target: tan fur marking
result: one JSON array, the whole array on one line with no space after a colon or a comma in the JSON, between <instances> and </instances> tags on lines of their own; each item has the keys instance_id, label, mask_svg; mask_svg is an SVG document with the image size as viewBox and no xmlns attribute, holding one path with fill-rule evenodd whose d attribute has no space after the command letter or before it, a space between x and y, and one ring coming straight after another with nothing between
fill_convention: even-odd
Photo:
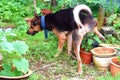
<instances>
[{"instance_id":1,"label":"tan fur marking","mask_svg":"<svg viewBox=\"0 0 120 80\"><path fill-rule=\"evenodd\" d=\"M97 26L95 26L94 29L95 34L99 36L98 37L104 40L105 39L103 35L97 30Z\"/></svg>"},{"instance_id":2,"label":"tan fur marking","mask_svg":"<svg viewBox=\"0 0 120 80\"><path fill-rule=\"evenodd\" d=\"M61 51L62 51L63 46L66 40L66 37L64 32L58 32L55 28L51 31L55 32L53 33L56 34L58 38L58 50Z\"/></svg>"}]
</instances>

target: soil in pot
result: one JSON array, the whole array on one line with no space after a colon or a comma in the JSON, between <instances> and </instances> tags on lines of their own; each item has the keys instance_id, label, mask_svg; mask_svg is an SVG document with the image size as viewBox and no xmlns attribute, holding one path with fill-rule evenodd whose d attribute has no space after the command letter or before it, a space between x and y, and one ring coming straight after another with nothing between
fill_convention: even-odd
<instances>
[{"instance_id":1,"label":"soil in pot","mask_svg":"<svg viewBox=\"0 0 120 80\"><path fill-rule=\"evenodd\" d=\"M90 52L86 52L81 50L80 52L80 56L82 60L82 63L86 64L90 64L92 62L93 58L92 57L92 53Z\"/></svg>"},{"instance_id":2,"label":"soil in pot","mask_svg":"<svg viewBox=\"0 0 120 80\"><path fill-rule=\"evenodd\" d=\"M114 51L114 49L102 47L100 48L96 48L94 51L98 54L112 54Z\"/></svg>"},{"instance_id":3,"label":"soil in pot","mask_svg":"<svg viewBox=\"0 0 120 80\"><path fill-rule=\"evenodd\" d=\"M114 76L120 75L120 62L118 61L118 57L114 57L110 59L110 71L113 77Z\"/></svg>"},{"instance_id":4,"label":"soil in pot","mask_svg":"<svg viewBox=\"0 0 120 80\"><path fill-rule=\"evenodd\" d=\"M95 48L90 51L93 53L93 61L95 65L99 70L103 70L104 71L109 70L110 60L110 58L116 55L116 50L113 48L99 47Z\"/></svg>"}]
</instances>

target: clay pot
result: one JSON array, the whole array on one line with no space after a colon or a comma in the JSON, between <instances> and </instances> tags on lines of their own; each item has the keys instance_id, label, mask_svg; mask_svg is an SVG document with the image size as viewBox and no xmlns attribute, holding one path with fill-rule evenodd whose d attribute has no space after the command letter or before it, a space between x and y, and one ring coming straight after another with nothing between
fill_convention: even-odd
<instances>
[{"instance_id":1,"label":"clay pot","mask_svg":"<svg viewBox=\"0 0 120 80\"><path fill-rule=\"evenodd\" d=\"M102 47L96 47L98 48L94 48L90 51L93 53L93 61L96 67L100 70L106 71L109 70L110 62L110 58L116 55L116 49L112 48Z\"/></svg>"},{"instance_id":2,"label":"clay pot","mask_svg":"<svg viewBox=\"0 0 120 80\"><path fill-rule=\"evenodd\" d=\"M82 63L86 64L90 64L92 62L93 58L92 57L92 53L90 52L86 52L81 50L80 52L80 56L82 61Z\"/></svg>"},{"instance_id":3,"label":"clay pot","mask_svg":"<svg viewBox=\"0 0 120 80\"><path fill-rule=\"evenodd\" d=\"M112 57L110 60L110 71L113 77L114 76L118 76L116 75L120 74L120 64L118 60L118 57Z\"/></svg>"},{"instance_id":4,"label":"clay pot","mask_svg":"<svg viewBox=\"0 0 120 80\"><path fill-rule=\"evenodd\" d=\"M52 13L52 10L46 9L41 9L41 13L44 15L51 13Z\"/></svg>"}]
</instances>

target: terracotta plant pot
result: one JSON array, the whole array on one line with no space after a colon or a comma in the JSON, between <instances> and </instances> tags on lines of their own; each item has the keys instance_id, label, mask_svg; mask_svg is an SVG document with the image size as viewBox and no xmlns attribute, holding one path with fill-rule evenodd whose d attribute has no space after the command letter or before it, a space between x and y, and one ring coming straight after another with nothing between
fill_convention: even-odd
<instances>
[{"instance_id":1,"label":"terracotta plant pot","mask_svg":"<svg viewBox=\"0 0 120 80\"><path fill-rule=\"evenodd\" d=\"M96 47L98 48L94 48L90 51L93 53L93 61L96 67L100 70L104 70L105 71L109 69L110 62L110 58L116 55L116 49L112 48L102 47Z\"/></svg>"},{"instance_id":2,"label":"terracotta plant pot","mask_svg":"<svg viewBox=\"0 0 120 80\"><path fill-rule=\"evenodd\" d=\"M117 76L119 74L120 76L120 62L118 61L118 57L112 57L110 60L110 71L112 75L113 76Z\"/></svg>"},{"instance_id":3,"label":"terracotta plant pot","mask_svg":"<svg viewBox=\"0 0 120 80\"><path fill-rule=\"evenodd\" d=\"M52 10L46 9L41 9L41 13L44 15L51 13L52 13Z\"/></svg>"},{"instance_id":4,"label":"terracotta plant pot","mask_svg":"<svg viewBox=\"0 0 120 80\"><path fill-rule=\"evenodd\" d=\"M82 60L82 63L86 64L90 64L92 62L93 58L92 57L92 53L90 52L86 52L81 50L80 52L80 56Z\"/></svg>"}]
</instances>

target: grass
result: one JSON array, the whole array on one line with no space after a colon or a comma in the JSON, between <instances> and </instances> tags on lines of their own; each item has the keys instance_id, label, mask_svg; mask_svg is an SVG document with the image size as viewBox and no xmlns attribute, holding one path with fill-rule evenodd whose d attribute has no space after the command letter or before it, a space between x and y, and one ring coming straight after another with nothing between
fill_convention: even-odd
<instances>
[{"instance_id":1,"label":"grass","mask_svg":"<svg viewBox=\"0 0 120 80\"><path fill-rule=\"evenodd\" d=\"M34 36L28 35L27 36L26 31L16 31L17 35L14 39L18 39L23 40L28 44L29 48L28 54L24 56L28 59L30 63L30 67L33 71L40 68L40 67L45 66L52 63L56 62L56 64L51 66L44 69L42 69L34 73L30 76L28 80L50 80L48 79L55 80L75 80L79 79L83 80L116 80L120 79L118 77L114 78L111 75L109 71L101 71L97 70L94 64L87 65L83 64L83 73L80 77L77 73L77 60L73 59L69 56L67 54L67 47L65 43L63 50L59 56L55 58L54 56L57 52L57 38L51 31L47 40L44 39L44 37L43 32L40 32Z\"/></svg>"},{"instance_id":2,"label":"grass","mask_svg":"<svg viewBox=\"0 0 120 80\"><path fill-rule=\"evenodd\" d=\"M77 72L77 60L72 58L70 57L72 56L67 55L67 46L65 43L63 50L59 56L58 57L54 57L54 56L57 52L57 46L58 41L56 36L51 32L49 32L49 36L48 39L45 39L44 36L43 31L38 33L34 36L33 36L26 34L28 28L25 22L24 24L13 29L13 32L17 34L17 36L7 36L8 40L10 41L17 40L21 40L26 42L29 47L29 50L25 56L29 61L30 63L30 69L34 70L33 71L47 65L54 63L56 63L56 64L39 70L31 75L28 80L58 80L56 79L61 80L94 80L118 80L120 77L117 77L113 78L110 73L109 71L101 71L97 70L93 63L89 65L87 65L83 64L83 74L79 76Z\"/></svg>"},{"instance_id":3,"label":"grass","mask_svg":"<svg viewBox=\"0 0 120 80\"><path fill-rule=\"evenodd\" d=\"M63 50L59 56L55 58L54 56L57 52L57 42L58 44L57 37L52 33L50 33L48 38L46 41L44 38L43 32L40 32L34 36L27 35L26 32L28 27L25 26L27 26L23 18L21 20L21 18L24 14L24 18L26 16L31 16L32 14L33 8L33 4L31 0L25 1L18 1L20 2L23 4L25 4L20 8L19 8L21 5L16 6L16 5L11 2L12 1L15 1L13 0L9 1L12 5L14 7L9 7L9 5L6 5L7 9L8 7L8 12L12 13L14 14L21 12L21 15L17 15L13 17L12 17L5 11L4 11L0 14L4 14L8 15L4 17L10 16L11 19L9 20L14 19L11 21L17 21L14 23L9 22L11 23L2 22L0 19L0 27L4 27L6 28L10 27L17 28L13 31L18 35L14 37L8 37L9 42L10 41L15 40L21 40L25 41L28 45L29 46L29 50L25 56L29 61L30 63L30 69L34 70L33 71L49 64L56 62L56 64L51 66L44 69L42 69L32 74L28 79L29 80L119 80L120 78L119 76L114 78L111 75L109 71L106 72L102 71L98 71L94 65L94 64L87 65L83 64L83 73L80 77L77 73L77 60L73 59L69 56L67 54L67 47L65 43ZM7 0L3 0L2 3L4 3L8 4ZM97 11L96 8L93 4L93 11ZM11 12L12 8L14 8L19 11L15 11ZM42 7L43 9L44 5L43 3L42 6L40 2L39 1L41 9ZM97 12L94 12L96 17ZM6 21L5 17L4 19L3 17L4 21ZM113 41L115 40L111 40L111 38L110 37L110 40ZM45 6L46 7L48 8L48 6ZM26 7L26 8L23 7L27 6ZM39 13L39 8L38 11ZM23 2L25 3L22 3ZM17 8L19 9L16 9Z\"/></svg>"},{"instance_id":4,"label":"grass","mask_svg":"<svg viewBox=\"0 0 120 80\"><path fill-rule=\"evenodd\" d=\"M26 42L29 47L29 50L25 56L29 61L30 63L30 69L34 70L33 71L47 65L54 63L56 63L57 64L44 68L46 69L41 69L31 75L28 80L58 80L56 79L61 80L119 80L120 76L113 78L111 75L109 71L101 71L97 70L94 64L87 65L83 64L83 74L80 76L78 75L77 70L77 60L72 58L70 58L72 57L67 55L67 47L65 43L63 50L59 56L55 58L54 56L57 52L57 45L58 41L56 36L51 32L49 34L48 40L47 38L45 41L44 37L43 32L40 32L35 35L36 36L27 35L26 32L27 30L25 22L24 25L16 27L16 29L12 30L18 35L14 37L8 37L9 42L10 41L15 40L21 40Z\"/></svg>"}]
</instances>

